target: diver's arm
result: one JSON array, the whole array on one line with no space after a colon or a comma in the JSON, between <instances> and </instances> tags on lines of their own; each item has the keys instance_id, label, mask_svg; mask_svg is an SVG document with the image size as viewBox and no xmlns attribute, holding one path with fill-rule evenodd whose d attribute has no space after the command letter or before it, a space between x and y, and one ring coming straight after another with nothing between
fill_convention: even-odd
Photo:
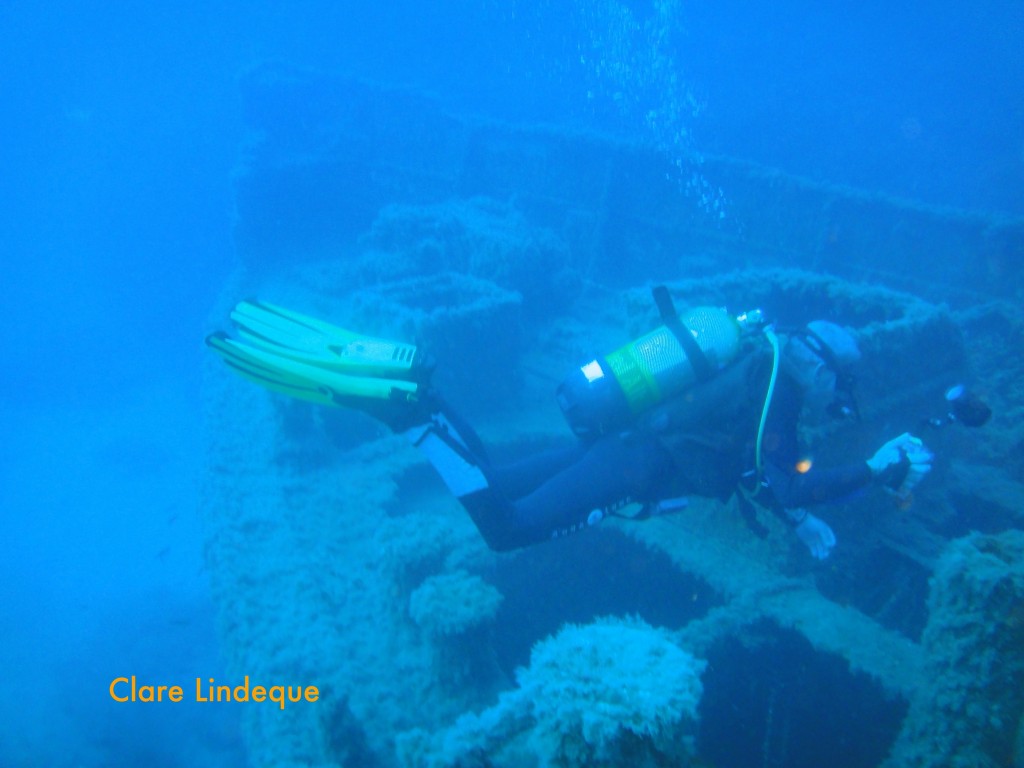
<instances>
[{"instance_id":1,"label":"diver's arm","mask_svg":"<svg viewBox=\"0 0 1024 768\"><path fill-rule=\"evenodd\" d=\"M865 461L833 468L812 468L802 473L795 468L784 468L769 460L764 467L764 476L768 483L775 499L784 508L791 508L811 506L838 500L854 493L872 484L874 476Z\"/></svg>"},{"instance_id":2,"label":"diver's arm","mask_svg":"<svg viewBox=\"0 0 1024 768\"><path fill-rule=\"evenodd\" d=\"M793 509L825 503L846 497L870 485L873 479L872 469L864 461L828 468L812 466L801 472L801 455L797 433L797 426L802 406L802 397L796 384L787 378L781 378L769 414L763 453L763 480L767 482L777 505L783 509Z\"/></svg>"}]
</instances>

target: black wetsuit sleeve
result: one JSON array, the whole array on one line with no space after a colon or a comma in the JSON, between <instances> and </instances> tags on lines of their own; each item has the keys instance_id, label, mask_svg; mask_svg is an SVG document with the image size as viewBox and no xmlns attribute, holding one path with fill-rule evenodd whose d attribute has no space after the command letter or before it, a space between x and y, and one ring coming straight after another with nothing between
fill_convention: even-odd
<instances>
[{"instance_id":1,"label":"black wetsuit sleeve","mask_svg":"<svg viewBox=\"0 0 1024 768\"><path fill-rule=\"evenodd\" d=\"M873 475L865 461L837 467L823 468L812 466L802 473L797 468L801 458L797 434L797 423L802 405L800 393L796 383L785 377L781 377L769 413L763 449L764 475L776 504L783 509L788 509L825 503L843 498L871 484Z\"/></svg>"},{"instance_id":2,"label":"black wetsuit sleeve","mask_svg":"<svg viewBox=\"0 0 1024 768\"><path fill-rule=\"evenodd\" d=\"M825 469L812 468L803 473L779 466L772 462L766 462L764 472L776 502L784 508L792 508L815 505L837 500L850 495L872 483L872 473L866 463L853 464Z\"/></svg>"}]
</instances>

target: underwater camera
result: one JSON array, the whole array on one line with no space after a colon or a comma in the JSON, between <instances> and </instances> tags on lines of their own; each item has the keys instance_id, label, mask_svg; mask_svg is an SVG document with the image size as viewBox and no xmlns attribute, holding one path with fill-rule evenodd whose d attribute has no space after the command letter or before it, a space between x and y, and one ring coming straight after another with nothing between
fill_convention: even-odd
<instances>
[{"instance_id":1,"label":"underwater camera","mask_svg":"<svg viewBox=\"0 0 1024 768\"><path fill-rule=\"evenodd\" d=\"M992 410L982 398L962 384L958 384L946 390L945 397L948 410L944 416L931 418L926 422L931 426L937 428L951 423L958 422L968 427L980 427L988 422L992 414Z\"/></svg>"}]
</instances>

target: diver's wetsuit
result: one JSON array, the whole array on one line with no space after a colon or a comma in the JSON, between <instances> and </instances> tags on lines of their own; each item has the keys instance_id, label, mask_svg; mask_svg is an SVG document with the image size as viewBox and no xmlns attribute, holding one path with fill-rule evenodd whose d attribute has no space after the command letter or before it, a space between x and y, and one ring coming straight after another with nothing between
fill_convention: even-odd
<instances>
[{"instance_id":1,"label":"diver's wetsuit","mask_svg":"<svg viewBox=\"0 0 1024 768\"><path fill-rule=\"evenodd\" d=\"M491 486L459 498L490 547L500 551L521 547L577 531L586 526L593 510L605 508L628 499L656 499L656 490L674 467L670 454L652 436L632 432L604 436L595 441L544 453L509 466L484 468Z\"/></svg>"},{"instance_id":2,"label":"diver's wetsuit","mask_svg":"<svg viewBox=\"0 0 1024 768\"><path fill-rule=\"evenodd\" d=\"M602 517L591 513L629 501L646 502L688 494L728 499L745 473L754 466L754 444L772 361L762 353L752 352L739 362L645 415L634 428L537 455L508 466L491 465L474 431L447 407L441 408L452 433L445 442L455 446L483 473L479 486L464 494L449 484L491 548L503 552L577 531ZM872 473L864 462L832 469L812 469L802 474L796 470L799 454L797 423L803 402L799 386L780 372L763 437L764 475L766 486L756 500L776 511L835 500L870 484ZM434 465L447 481L445 466Z\"/></svg>"},{"instance_id":3,"label":"diver's wetsuit","mask_svg":"<svg viewBox=\"0 0 1024 768\"><path fill-rule=\"evenodd\" d=\"M827 468L811 467L803 472L797 470L802 458L797 432L798 421L802 405L802 398L798 387L789 376L780 375L766 426L763 450L763 481L769 494L762 502L776 511L816 505L844 498L870 485L873 480L871 469L865 461Z\"/></svg>"}]
</instances>

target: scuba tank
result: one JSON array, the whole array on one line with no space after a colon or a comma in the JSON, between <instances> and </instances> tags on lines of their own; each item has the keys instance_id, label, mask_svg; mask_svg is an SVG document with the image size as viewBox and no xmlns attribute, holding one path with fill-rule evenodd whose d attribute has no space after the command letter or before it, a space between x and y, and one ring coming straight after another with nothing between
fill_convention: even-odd
<instances>
[{"instance_id":1,"label":"scuba tank","mask_svg":"<svg viewBox=\"0 0 1024 768\"><path fill-rule=\"evenodd\" d=\"M690 387L694 383L708 379L738 356L742 336L749 330L760 330L763 322L759 309L735 318L719 307L696 307L678 315L664 285L652 289L663 322L661 326L607 355L598 357L571 373L557 388L556 398L573 432L580 437L592 437L628 425L635 416Z\"/></svg>"}]
</instances>

